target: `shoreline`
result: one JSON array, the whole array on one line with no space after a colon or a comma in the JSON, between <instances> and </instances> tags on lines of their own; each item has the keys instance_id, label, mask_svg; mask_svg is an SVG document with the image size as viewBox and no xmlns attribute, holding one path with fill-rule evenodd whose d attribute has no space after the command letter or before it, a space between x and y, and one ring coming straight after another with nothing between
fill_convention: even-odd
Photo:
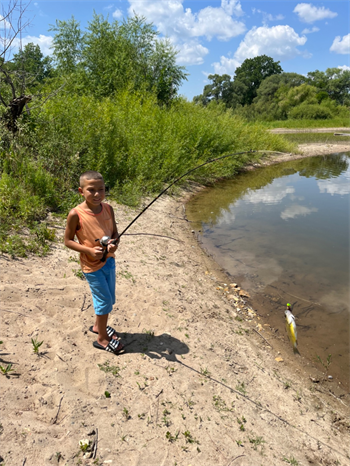
<instances>
[{"instance_id":1,"label":"shoreline","mask_svg":"<svg viewBox=\"0 0 350 466\"><path fill-rule=\"evenodd\" d=\"M193 466L250 465L283 465L286 457L302 464L346 464L349 458L346 445L350 443L349 405L350 397L332 382L324 381L314 382L320 373L310 366L300 367L292 352L281 349L258 315L246 315L237 311L234 298L228 299L227 288L237 295L223 270L200 247L185 216L185 202L200 187L193 184L191 190L176 198L165 196L158 200L124 237L116 256L117 274L117 302L109 320L127 345L125 354L116 357L92 347L94 336L88 330L95 317L87 284L77 276L76 255L61 244L64 224L51 217L51 227L56 229L59 242L53 245L51 254L45 258L34 257L12 260L2 255L1 365L11 364L14 371L1 378L2 455L7 466L16 466L26 460L26 466L93 464L80 450L79 440L98 438L97 464L150 465L189 464ZM115 204L120 229L141 211ZM39 356L33 353L31 338L43 341Z\"/></svg>"}]
</instances>

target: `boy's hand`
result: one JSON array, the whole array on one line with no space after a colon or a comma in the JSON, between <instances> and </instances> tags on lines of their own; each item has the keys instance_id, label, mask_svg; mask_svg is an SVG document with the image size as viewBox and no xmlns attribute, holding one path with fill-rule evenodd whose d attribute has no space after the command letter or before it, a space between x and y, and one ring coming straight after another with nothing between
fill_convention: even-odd
<instances>
[{"instance_id":1,"label":"boy's hand","mask_svg":"<svg viewBox=\"0 0 350 466\"><path fill-rule=\"evenodd\" d=\"M115 241L111 239L109 242L108 246L107 249L108 247L108 252L110 253L114 253L117 249L119 245L119 238L116 244L111 244L112 241Z\"/></svg>"},{"instance_id":2,"label":"boy's hand","mask_svg":"<svg viewBox=\"0 0 350 466\"><path fill-rule=\"evenodd\" d=\"M97 246L93 248L90 248L88 254L95 259L101 259L103 256L104 250L101 246Z\"/></svg>"}]
</instances>

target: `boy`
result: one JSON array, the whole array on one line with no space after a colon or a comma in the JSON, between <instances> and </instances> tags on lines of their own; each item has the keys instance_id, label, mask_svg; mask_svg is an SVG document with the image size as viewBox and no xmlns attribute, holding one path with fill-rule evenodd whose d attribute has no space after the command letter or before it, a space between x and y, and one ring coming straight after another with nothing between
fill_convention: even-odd
<instances>
[{"instance_id":1,"label":"boy","mask_svg":"<svg viewBox=\"0 0 350 466\"><path fill-rule=\"evenodd\" d=\"M87 171L80 176L80 184L79 191L84 199L83 203L72 209L68 215L64 242L67 247L80 253L80 261L82 270L89 284L92 295L94 308L96 316L95 324L89 328L91 332L98 334L97 341L93 342L93 347L118 354L123 349L123 345L118 339L116 331L111 327L107 326L108 316L115 302L115 263L114 254L119 244L109 244L107 248L108 253L106 261L101 261L104 251L97 239L108 236L112 239L119 238L113 210L111 206L102 202L105 198L105 184L101 174L94 171ZM73 240L76 234L79 243Z\"/></svg>"}]
</instances>

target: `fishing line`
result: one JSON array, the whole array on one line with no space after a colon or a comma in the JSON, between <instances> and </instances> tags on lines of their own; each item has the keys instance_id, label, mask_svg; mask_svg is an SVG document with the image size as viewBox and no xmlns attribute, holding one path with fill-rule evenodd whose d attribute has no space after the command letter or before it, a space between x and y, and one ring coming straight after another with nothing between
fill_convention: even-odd
<instances>
[{"instance_id":1,"label":"fishing line","mask_svg":"<svg viewBox=\"0 0 350 466\"><path fill-rule=\"evenodd\" d=\"M167 191L176 183L189 174L202 167L206 165L232 156L259 152L255 150L246 151L238 152L222 156L212 159L210 159L203 163L189 170L169 184L164 190L160 192L158 196L151 201L127 226L118 236L118 237L110 241L110 238L107 236L94 240L100 242L101 246L105 248L105 250L101 262L105 262L108 252L108 244L117 244L121 236L125 234L128 229L138 220L141 215Z\"/></svg>"},{"instance_id":2,"label":"fishing line","mask_svg":"<svg viewBox=\"0 0 350 466\"><path fill-rule=\"evenodd\" d=\"M143 209L131 222L119 235L119 237L113 241L114 245L122 235L124 235L127 230L137 221L139 217L171 187L176 183L189 174L198 169L208 164L230 157L237 155L241 155L249 153L254 153L258 151L250 150L248 151L238 152L231 154L208 160L205 162L189 170L169 184L166 188Z\"/></svg>"},{"instance_id":3,"label":"fishing line","mask_svg":"<svg viewBox=\"0 0 350 466\"><path fill-rule=\"evenodd\" d=\"M291 423L261 404L261 403L254 400L248 396L243 394L222 382L208 375L206 375L201 372L177 359L174 354L174 361L208 379L209 379L226 388L253 404L260 410L266 411L283 423L295 429L301 433L312 439L347 459L348 457L335 448L316 438L302 429L295 425L291 424Z\"/></svg>"}]
</instances>

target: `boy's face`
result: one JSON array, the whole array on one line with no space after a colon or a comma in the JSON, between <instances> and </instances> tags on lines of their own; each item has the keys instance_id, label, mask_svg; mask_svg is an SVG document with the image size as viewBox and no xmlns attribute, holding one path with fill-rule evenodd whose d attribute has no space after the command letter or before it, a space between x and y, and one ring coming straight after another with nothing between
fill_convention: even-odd
<instances>
[{"instance_id":1,"label":"boy's face","mask_svg":"<svg viewBox=\"0 0 350 466\"><path fill-rule=\"evenodd\" d=\"M95 207L101 204L101 203L105 198L105 185L103 180L91 180L83 179L79 188L79 191L85 199L86 203L90 206Z\"/></svg>"}]
</instances>

